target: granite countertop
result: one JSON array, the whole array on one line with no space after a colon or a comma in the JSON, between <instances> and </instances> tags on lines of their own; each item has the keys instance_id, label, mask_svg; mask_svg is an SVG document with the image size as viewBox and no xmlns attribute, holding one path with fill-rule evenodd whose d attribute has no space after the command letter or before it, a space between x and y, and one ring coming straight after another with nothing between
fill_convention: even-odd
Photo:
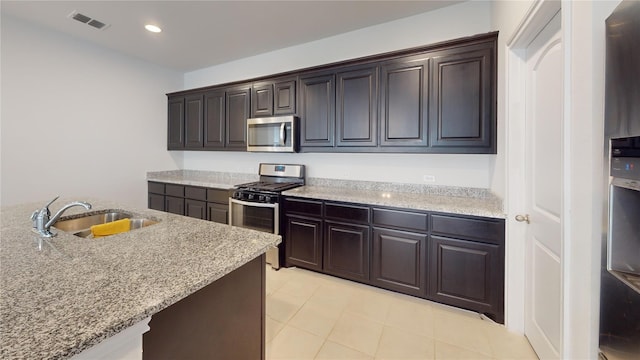
<instances>
[{"instance_id":1,"label":"granite countertop","mask_svg":"<svg viewBox=\"0 0 640 360\"><path fill-rule=\"evenodd\" d=\"M430 211L505 219L506 215L503 210L503 201L488 189L461 187L365 181L327 179L322 178L307 178L304 186L282 192L286 196L293 196L323 200L328 200ZM230 189L239 184L258 180L258 175L189 170L147 172L147 180L179 184L217 188Z\"/></svg>"},{"instance_id":2,"label":"granite countertop","mask_svg":"<svg viewBox=\"0 0 640 360\"><path fill-rule=\"evenodd\" d=\"M486 189L442 186L434 186L415 184L407 184L361 181L340 180L312 178L307 180L305 186L285 191L282 195L316 199L327 200L410 209L505 219L506 215L503 210L503 204L501 199Z\"/></svg>"},{"instance_id":3,"label":"granite countertop","mask_svg":"<svg viewBox=\"0 0 640 360\"><path fill-rule=\"evenodd\" d=\"M209 171L189 170L173 170L169 171L147 172L147 181L153 181L186 185L223 189L233 189L236 185L256 181L260 178L258 175L239 173L230 173Z\"/></svg>"},{"instance_id":4,"label":"granite countertop","mask_svg":"<svg viewBox=\"0 0 640 360\"><path fill-rule=\"evenodd\" d=\"M50 207L53 214L66 203L75 200L86 200L94 206L89 212L105 209L122 209L160 222L147 227L98 239L85 239L60 231L56 237L44 240L32 231L31 213L47 201L2 208L0 212L1 225L0 262L0 358L57 359L70 357L139 322L222 277L265 252L281 241L280 236L147 209L141 210L97 199L60 199ZM68 210L63 219L87 211L79 206Z\"/></svg>"}]
</instances>

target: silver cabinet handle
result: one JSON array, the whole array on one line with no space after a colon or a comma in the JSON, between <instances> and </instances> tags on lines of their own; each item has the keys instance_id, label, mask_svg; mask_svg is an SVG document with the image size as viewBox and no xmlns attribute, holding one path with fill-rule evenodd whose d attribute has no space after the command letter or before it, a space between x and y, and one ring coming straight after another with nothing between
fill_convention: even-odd
<instances>
[{"instance_id":1,"label":"silver cabinet handle","mask_svg":"<svg viewBox=\"0 0 640 360\"><path fill-rule=\"evenodd\" d=\"M515 220L519 222L526 222L528 225L530 222L529 216L528 214L524 215L520 215L520 214L515 216Z\"/></svg>"}]
</instances>

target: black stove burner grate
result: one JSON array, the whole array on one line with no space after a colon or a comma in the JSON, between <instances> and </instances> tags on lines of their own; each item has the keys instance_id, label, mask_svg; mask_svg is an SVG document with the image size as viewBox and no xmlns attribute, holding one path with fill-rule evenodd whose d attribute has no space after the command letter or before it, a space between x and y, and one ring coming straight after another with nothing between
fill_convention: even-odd
<instances>
[{"instance_id":1,"label":"black stove burner grate","mask_svg":"<svg viewBox=\"0 0 640 360\"><path fill-rule=\"evenodd\" d=\"M237 188L242 189L256 191L263 191L280 192L303 185L298 182L273 182L259 181L245 184L238 185Z\"/></svg>"}]
</instances>

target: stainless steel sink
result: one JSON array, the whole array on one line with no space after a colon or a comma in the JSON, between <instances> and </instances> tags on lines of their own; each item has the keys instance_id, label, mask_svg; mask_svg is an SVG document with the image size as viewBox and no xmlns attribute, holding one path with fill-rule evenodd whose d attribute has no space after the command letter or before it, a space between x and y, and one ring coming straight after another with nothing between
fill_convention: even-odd
<instances>
[{"instance_id":1,"label":"stainless steel sink","mask_svg":"<svg viewBox=\"0 0 640 360\"><path fill-rule=\"evenodd\" d=\"M131 223L130 229L133 230L152 225L158 223L158 221L138 216L138 215L127 212L116 210L105 210L101 211L88 213L85 215L73 215L62 219L53 224L52 226L59 230L81 237L88 237L91 233L90 227L94 225L104 224L118 220L129 218Z\"/></svg>"}]
</instances>

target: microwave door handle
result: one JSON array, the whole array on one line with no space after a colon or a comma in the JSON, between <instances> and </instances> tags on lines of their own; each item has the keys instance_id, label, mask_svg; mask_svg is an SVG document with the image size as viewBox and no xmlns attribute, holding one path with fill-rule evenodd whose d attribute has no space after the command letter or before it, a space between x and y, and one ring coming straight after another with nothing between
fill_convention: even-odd
<instances>
[{"instance_id":1,"label":"microwave door handle","mask_svg":"<svg viewBox=\"0 0 640 360\"><path fill-rule=\"evenodd\" d=\"M280 126L280 146L285 146L286 138L286 123L283 122Z\"/></svg>"}]
</instances>

